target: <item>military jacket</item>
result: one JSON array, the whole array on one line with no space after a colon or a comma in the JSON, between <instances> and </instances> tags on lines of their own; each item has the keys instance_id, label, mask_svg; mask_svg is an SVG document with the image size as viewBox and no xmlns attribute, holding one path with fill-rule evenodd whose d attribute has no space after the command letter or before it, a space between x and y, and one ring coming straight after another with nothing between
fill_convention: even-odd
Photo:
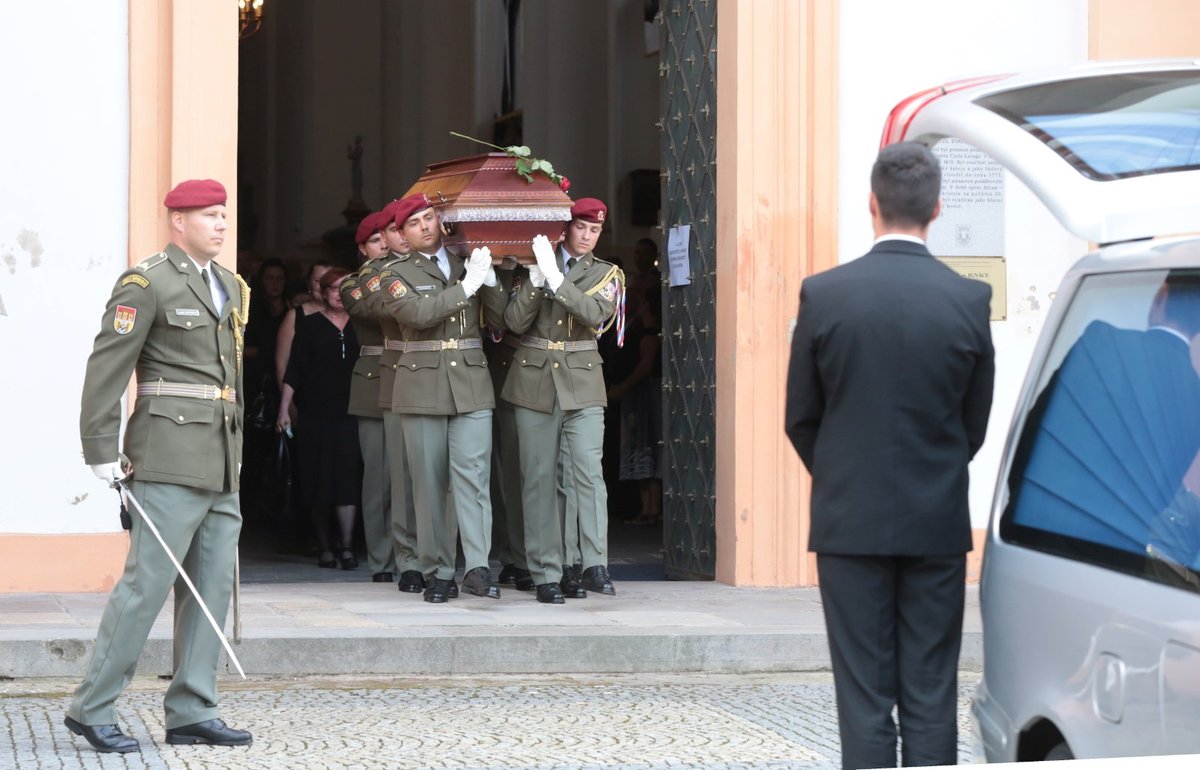
<instances>
[{"instance_id":1,"label":"military jacket","mask_svg":"<svg viewBox=\"0 0 1200 770\"><path fill-rule=\"evenodd\" d=\"M234 274L212 261L209 268L229 298L224 308L218 309L196 266L180 248L172 244L121 275L107 305L86 368L81 404L80 427L85 460L89 465L117 461L122 398L132 373L140 386L175 384L211 387L208 398L160 394L138 395L122 443L138 480L169 483L217 491L239 489L243 422L241 345L249 308L249 288ZM221 391L232 398L236 389L237 402L213 397Z\"/></svg>"},{"instance_id":2,"label":"military jacket","mask_svg":"<svg viewBox=\"0 0 1200 770\"><path fill-rule=\"evenodd\" d=\"M359 272L343 279L339 291L361 347L352 375L348 408L348 414L361 417L381 418L380 399L381 376L379 364L382 352L384 337L377 317L370 311L363 284L378 274L383 260L371 260L363 265Z\"/></svg>"},{"instance_id":3,"label":"military jacket","mask_svg":"<svg viewBox=\"0 0 1200 770\"><path fill-rule=\"evenodd\" d=\"M380 323L384 349L378 361L380 378L379 393L379 406L382 411L391 411L395 382L395 377L400 355L399 350L389 346L389 343L397 343L403 340L399 323L384 309L379 275L385 269L390 268L401 256L390 252L382 261L379 270L363 281L365 309Z\"/></svg>"},{"instance_id":4,"label":"military jacket","mask_svg":"<svg viewBox=\"0 0 1200 770\"><path fill-rule=\"evenodd\" d=\"M380 274L383 305L387 313L399 323L405 344L442 342L443 348L438 350L404 350L398 360L393 395L392 410L401 414L452 415L493 408L495 404L494 390L482 347L459 347L458 342L468 340L481 341L481 322L503 329L506 294L499 284L492 287L482 286L474 296L467 297L461 283L464 273L464 260L453 255L449 257L451 278L447 280L436 263L417 251L396 260Z\"/></svg>"},{"instance_id":5,"label":"military jacket","mask_svg":"<svg viewBox=\"0 0 1200 770\"><path fill-rule=\"evenodd\" d=\"M555 343L592 341L615 320L618 300L623 290L624 276L620 268L589 253L578 259L556 291L534 287L527 279L527 271L518 276L505 312L505 324L511 332ZM509 403L547 413L552 412L556 401L563 411L607 404L601 357L596 348L581 350L543 349L523 343L517 351L501 395Z\"/></svg>"},{"instance_id":6,"label":"military jacket","mask_svg":"<svg viewBox=\"0 0 1200 770\"><path fill-rule=\"evenodd\" d=\"M494 390L498 401L503 401L502 392L503 386L515 354L520 346L519 335L491 327L484 329L483 344L493 382ZM510 293L516 271L511 269L497 269L496 272L500 283L506 294Z\"/></svg>"}]
</instances>

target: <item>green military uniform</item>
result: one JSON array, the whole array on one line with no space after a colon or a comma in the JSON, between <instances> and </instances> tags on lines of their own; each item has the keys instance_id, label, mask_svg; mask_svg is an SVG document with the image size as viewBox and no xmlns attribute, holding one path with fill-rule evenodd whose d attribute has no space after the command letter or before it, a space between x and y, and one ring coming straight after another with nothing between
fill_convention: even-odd
<instances>
[{"instance_id":1,"label":"green military uniform","mask_svg":"<svg viewBox=\"0 0 1200 770\"><path fill-rule=\"evenodd\" d=\"M423 563L433 562L432 578L454 580L456 534L461 536L467 571L489 565L491 506L489 496L492 410L495 405L494 391L480 337L481 305L485 323L502 329L506 297L501 285L482 286L469 298L459 278L464 272L464 259L445 253L444 246L439 253L450 262L450 278L446 277L434 259L418 252L402 256L380 273L384 308L402 326L404 349L398 362L392 410L401 415L405 442L413 478L413 495L417 512L418 540ZM453 513L447 511L446 489L453 499Z\"/></svg>"},{"instance_id":2,"label":"green military uniform","mask_svg":"<svg viewBox=\"0 0 1200 770\"><path fill-rule=\"evenodd\" d=\"M372 260L363 265L359 273L345 277L340 286L340 295L354 327L361 350L352 373L348 412L357 418L361 454L363 459L362 510L368 567L373 575L396 573L396 563L391 533L391 485L382 414L379 404L380 378L379 362L383 349L383 335L378 321L368 310L361 282L377 273L382 260Z\"/></svg>"},{"instance_id":3,"label":"green military uniform","mask_svg":"<svg viewBox=\"0 0 1200 770\"><path fill-rule=\"evenodd\" d=\"M379 323L383 339L383 350L378 362L380 378L378 404L382 415L391 482L392 536L397 566L401 574L416 572L422 574L432 570L432 561L427 566L421 562L418 544L415 506L413 498L412 480L399 415L392 410L397 369L402 341L402 335L399 323L384 309L379 274L399 260L400 254L390 253L381 261L375 261L369 274L362 275L361 281L366 309ZM422 586L401 580L401 590L419 590Z\"/></svg>"},{"instance_id":4,"label":"green military uniform","mask_svg":"<svg viewBox=\"0 0 1200 770\"><path fill-rule=\"evenodd\" d=\"M558 487L560 453L569 466L564 468L565 483L572 487L578 508L580 543L584 568L607 565L607 495L601 468L605 388L595 336L614 319L624 278L619 268L588 253L563 270L564 280L554 293L526 282L512 295L504 317L510 331L522 334L520 348L501 394L503 399L513 404L519 436L528 567L537 585L559 582L565 560Z\"/></svg>"},{"instance_id":5,"label":"green military uniform","mask_svg":"<svg viewBox=\"0 0 1200 770\"><path fill-rule=\"evenodd\" d=\"M138 396L126 428L123 449L134 467L131 490L193 580L219 625L224 623L232 588L236 547L242 522L237 493L242 444L241 361L242 332L248 312L249 291L236 275L212 262L208 267L229 299L218 309L195 263L174 244L121 275L108 304L86 368L80 422L85 462L95 465L117 461L122 398L132 373L137 372ZM67 711L69 717L86 726L116 723L114 702L131 678L150 629L174 583L174 674L164 699L168 730L217 718L216 665L222 644L204 619L195 600L139 515L134 515L125 570L105 607L91 661Z\"/></svg>"},{"instance_id":6,"label":"green military uniform","mask_svg":"<svg viewBox=\"0 0 1200 770\"><path fill-rule=\"evenodd\" d=\"M518 442L513 406L499 397L514 356L520 345L519 336L490 328L484 340L484 348L498 401L493 414L493 438L491 478L491 495L493 520L492 535L493 553L502 566L528 570L525 553ZM507 293L511 293L513 270L497 270L498 279Z\"/></svg>"}]
</instances>

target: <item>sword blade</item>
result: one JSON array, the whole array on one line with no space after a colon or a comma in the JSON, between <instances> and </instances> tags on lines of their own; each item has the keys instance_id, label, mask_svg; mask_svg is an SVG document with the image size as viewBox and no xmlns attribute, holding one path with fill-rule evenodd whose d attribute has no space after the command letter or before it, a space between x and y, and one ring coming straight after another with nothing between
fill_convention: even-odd
<instances>
[{"instance_id":1,"label":"sword blade","mask_svg":"<svg viewBox=\"0 0 1200 770\"><path fill-rule=\"evenodd\" d=\"M200 595L192 580L174 554L165 542L158 529L139 502L138 502L125 482L121 481L118 485L150 530L186 584L221 643L242 678L247 679L243 668L226 637Z\"/></svg>"}]
</instances>

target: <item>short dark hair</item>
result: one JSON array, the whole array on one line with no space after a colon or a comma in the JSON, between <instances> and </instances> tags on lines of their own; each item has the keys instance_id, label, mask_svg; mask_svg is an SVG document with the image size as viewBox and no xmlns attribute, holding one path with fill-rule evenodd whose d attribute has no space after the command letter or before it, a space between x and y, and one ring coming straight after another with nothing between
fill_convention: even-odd
<instances>
[{"instance_id":1,"label":"short dark hair","mask_svg":"<svg viewBox=\"0 0 1200 770\"><path fill-rule=\"evenodd\" d=\"M926 146L916 142L902 142L886 146L879 154L871 172L871 190L875 195L880 215L885 223L893 225L924 227L932 221L940 193L941 173L939 161Z\"/></svg>"}]
</instances>

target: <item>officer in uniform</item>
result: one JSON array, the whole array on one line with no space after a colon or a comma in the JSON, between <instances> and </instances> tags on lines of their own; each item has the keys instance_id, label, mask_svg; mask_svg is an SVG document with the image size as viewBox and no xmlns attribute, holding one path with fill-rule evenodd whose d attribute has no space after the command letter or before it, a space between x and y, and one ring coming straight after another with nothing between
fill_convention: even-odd
<instances>
[{"instance_id":1,"label":"officer in uniform","mask_svg":"<svg viewBox=\"0 0 1200 770\"><path fill-rule=\"evenodd\" d=\"M356 229L356 242L364 262L361 273L344 278L339 289L344 306L350 316L361 349L352 374L348 412L357 418L361 454L363 459L362 510L368 564L374 582L392 582L396 566L391 530L391 486L381 409L379 405L380 373L379 360L383 350L383 335L378 322L365 308L360 280L363 271L376 269L388 251L382 235L382 211L366 215Z\"/></svg>"},{"instance_id":2,"label":"officer in uniform","mask_svg":"<svg viewBox=\"0 0 1200 770\"><path fill-rule=\"evenodd\" d=\"M564 599L560 583L566 562L559 509L558 462L562 456L564 481L573 491L578 514L583 569L576 597L586 596L586 589L614 596L615 592L607 567L607 494L601 468L605 390L596 337L618 319L624 279L620 268L592 254L607 212L604 203L589 197L574 204L562 248L556 252L544 235L533 240L536 263L528 267L528 282L514 293L505 311L505 322L510 331L521 334L521 345L501 395L514 406L522 477L527 560L540 602L562 604Z\"/></svg>"},{"instance_id":3,"label":"officer in uniform","mask_svg":"<svg viewBox=\"0 0 1200 770\"><path fill-rule=\"evenodd\" d=\"M484 336L484 348L497 397L497 403L493 413L493 439L491 481L491 495L493 518L492 538L493 553L502 566L497 582L512 585L520 591L533 591L535 586L527 566L524 541L524 523L517 434L513 406L499 397L516 352L520 347L519 336L489 327ZM496 273L506 294L512 294L514 271L502 269Z\"/></svg>"},{"instance_id":4,"label":"officer in uniform","mask_svg":"<svg viewBox=\"0 0 1200 770\"><path fill-rule=\"evenodd\" d=\"M237 275L212 262L221 249L226 229L226 189L214 180L188 180L178 185L165 197L171 240L164 250L122 274L106 307L85 373L80 420L84 458L99 478L112 485L132 473L131 491L193 581L219 626L223 626L232 590L237 544L242 522L238 494L242 441L242 347L250 291ZM248 745L252 734L228 727L219 717L216 672L221 643L188 588L139 514L132 519L129 551L123 574L106 605L88 669L68 708L65 725L101 752L139 751L139 743L116 725L115 701L133 676L140 652L171 588L175 588L173 676L164 698L166 738L168 744ZM121 406L129 379L137 371L137 398L125 432L123 448L133 469L122 467L118 452Z\"/></svg>"},{"instance_id":5,"label":"officer in uniform","mask_svg":"<svg viewBox=\"0 0 1200 770\"><path fill-rule=\"evenodd\" d=\"M420 550L435 563L424 594L425 601L440 603L449 600L454 584L456 535L461 534L466 566L462 589L477 596L500 597L488 564L492 521L489 493L494 393L480 336L482 306L483 322L502 329L506 297L493 270L489 249L475 249L467 261L450 254L442 243L439 215L425 196L419 193L402 198L394 217L413 251L380 274L385 309L401 324L404 346L398 364L392 409L400 415L412 475ZM448 515L446 489L450 489L453 513Z\"/></svg>"},{"instance_id":6,"label":"officer in uniform","mask_svg":"<svg viewBox=\"0 0 1200 770\"><path fill-rule=\"evenodd\" d=\"M378 321L383 335L383 351L379 361L380 384L379 405L383 415L384 432L391 480L392 535L399 575L398 588L401 592L422 593L425 588L424 573L433 571L433 561L423 565L418 545L416 517L411 478L399 415L392 411L397 367L403 344L400 324L383 308L383 296L380 292L380 273L412 250L397 227L394 217L399 201L395 200L381 210L382 233L388 252L383 259L365 265L360 273L360 282L363 292L364 309Z\"/></svg>"}]
</instances>

